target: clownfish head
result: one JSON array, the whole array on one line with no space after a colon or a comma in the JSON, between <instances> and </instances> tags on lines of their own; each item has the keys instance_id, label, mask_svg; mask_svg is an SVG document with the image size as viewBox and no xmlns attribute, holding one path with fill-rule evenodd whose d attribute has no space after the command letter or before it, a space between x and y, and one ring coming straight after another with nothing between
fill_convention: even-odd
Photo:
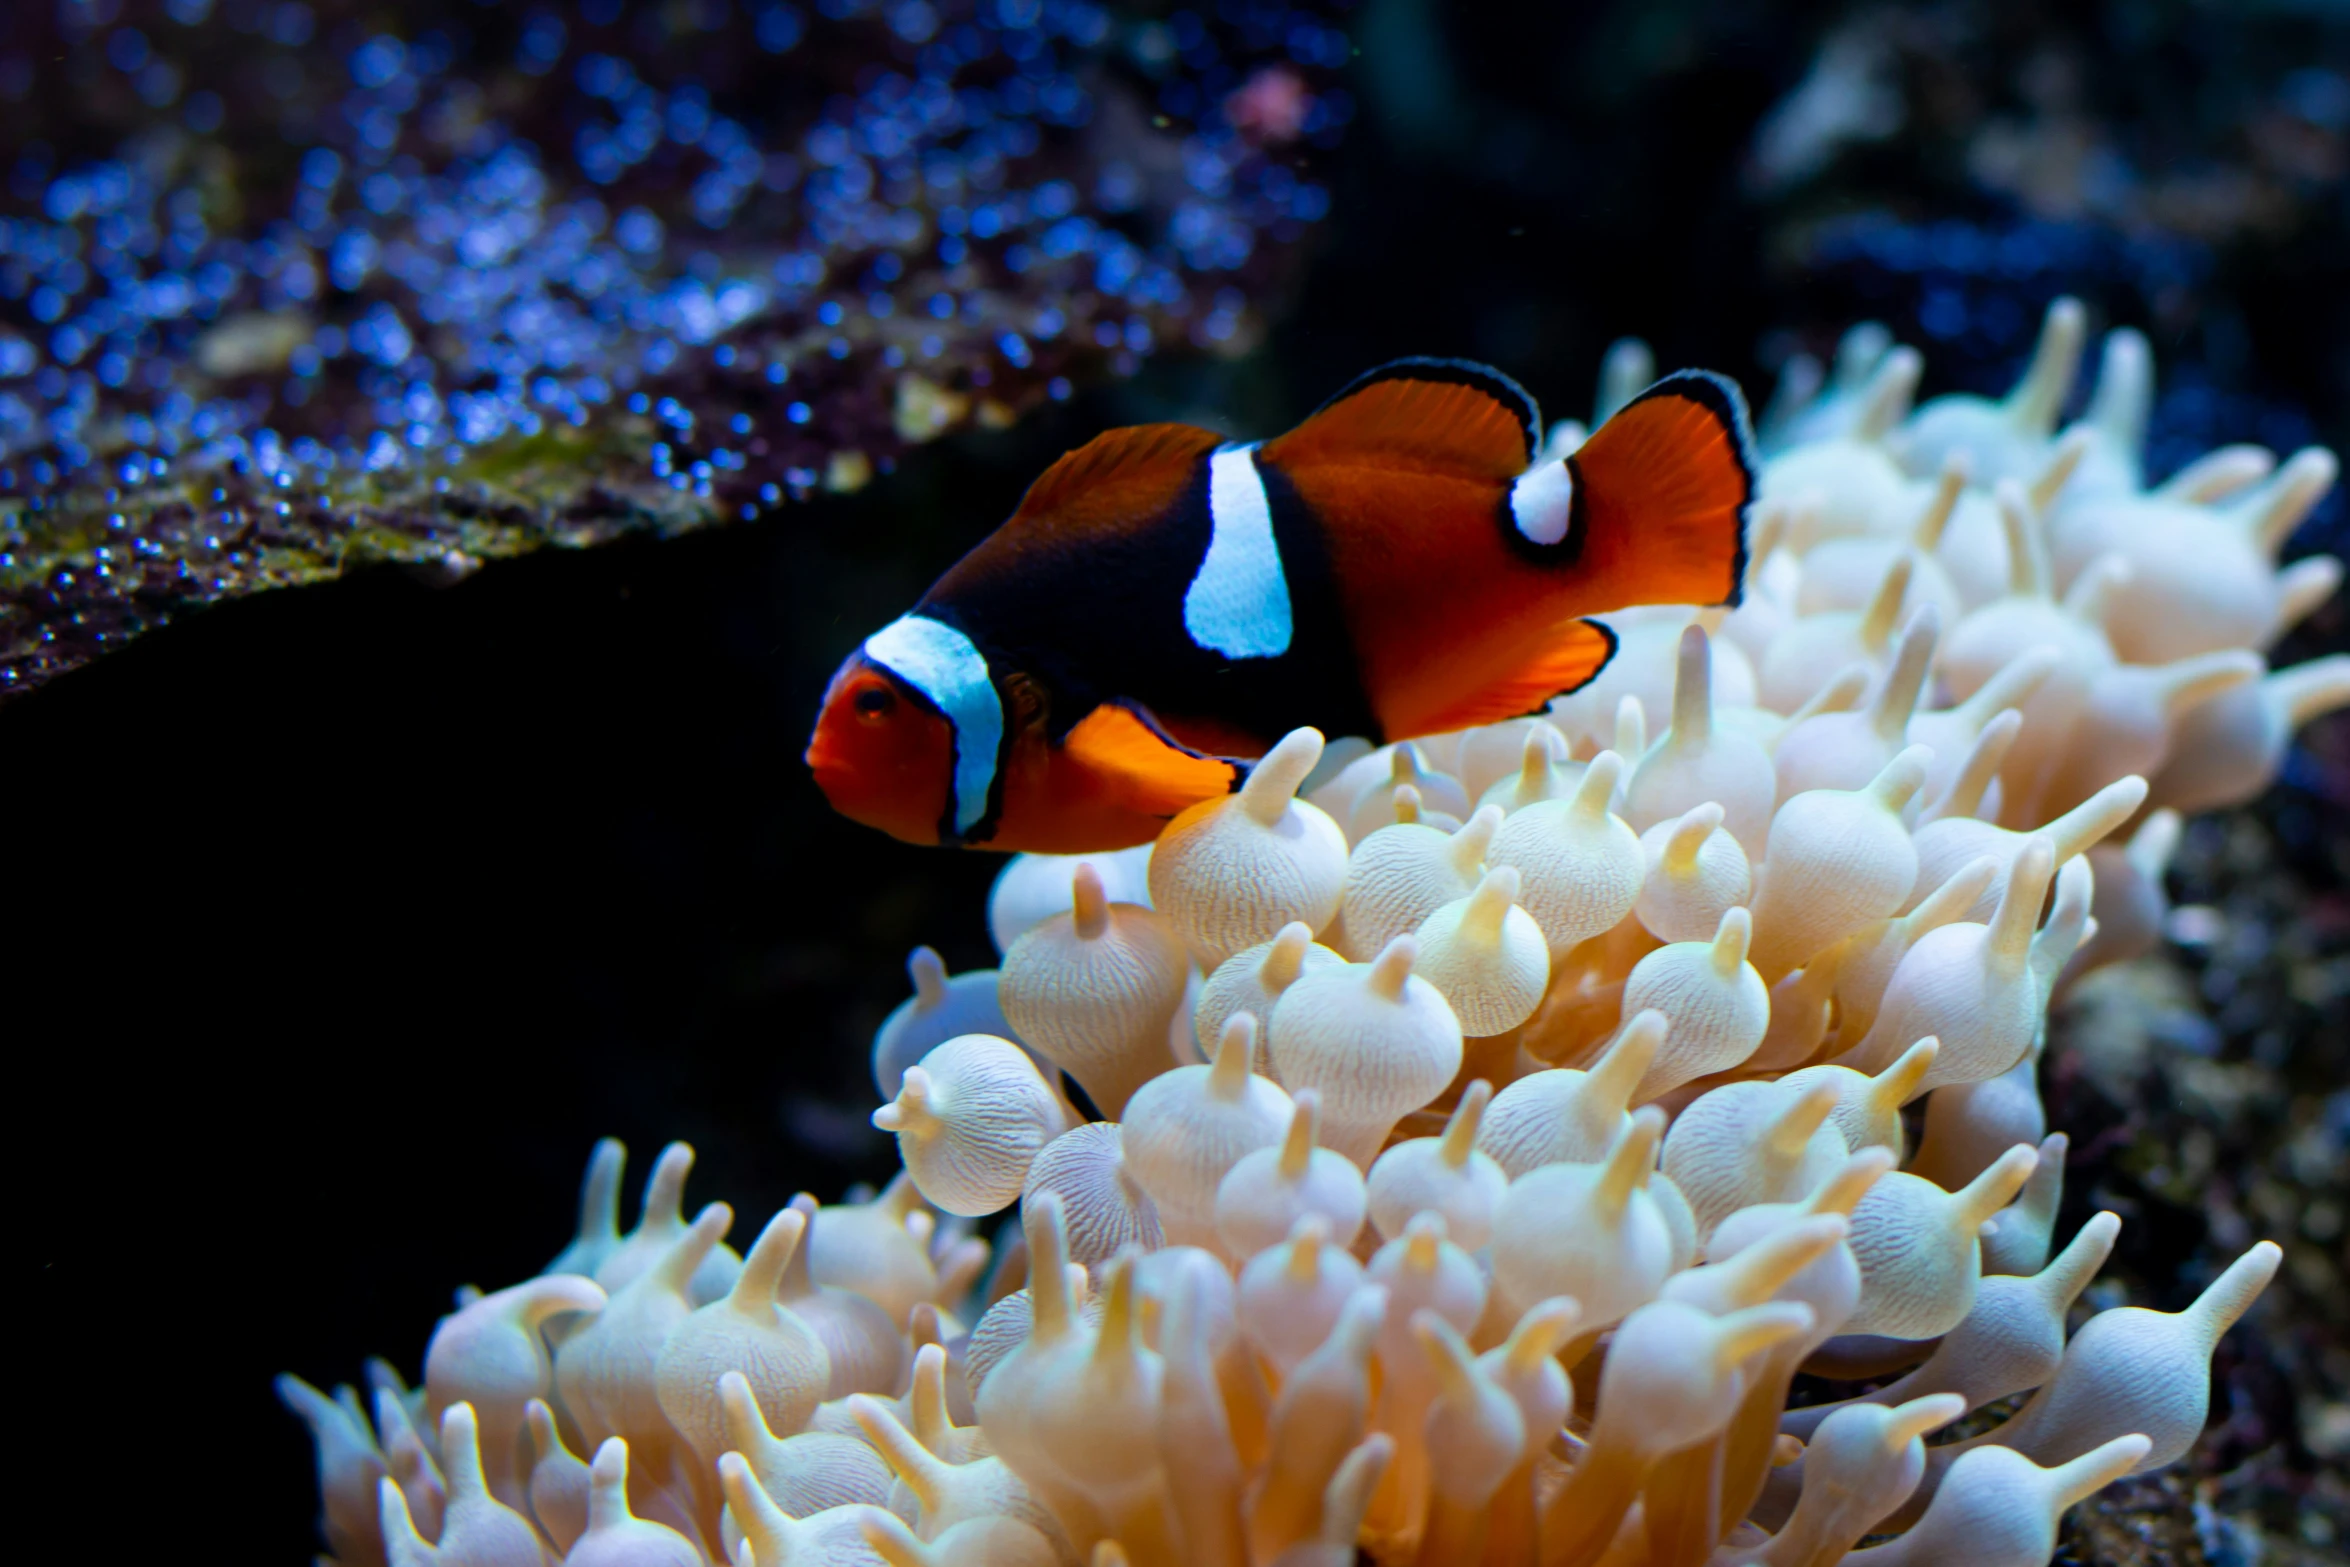
<instances>
[{"instance_id":1,"label":"clownfish head","mask_svg":"<svg viewBox=\"0 0 2350 1567\"><path fill-rule=\"evenodd\" d=\"M860 651L849 656L831 682L805 758L826 798L839 813L906 841L926 845L937 844L951 786L954 738L949 723L912 687Z\"/></svg>"},{"instance_id":2,"label":"clownfish head","mask_svg":"<svg viewBox=\"0 0 2350 1567\"><path fill-rule=\"evenodd\" d=\"M1003 727L1002 707L984 658L964 635L929 617L910 614L877 633L843 663L828 688L805 758L820 788L837 812L908 842L925 845L965 842L988 819Z\"/></svg>"}]
</instances>

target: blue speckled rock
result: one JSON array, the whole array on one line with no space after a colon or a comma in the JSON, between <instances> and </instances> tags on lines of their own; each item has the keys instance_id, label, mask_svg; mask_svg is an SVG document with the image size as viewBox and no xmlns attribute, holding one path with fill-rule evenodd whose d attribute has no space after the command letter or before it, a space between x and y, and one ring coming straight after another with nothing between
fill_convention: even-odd
<instances>
[{"instance_id":1,"label":"blue speckled rock","mask_svg":"<svg viewBox=\"0 0 2350 1567\"><path fill-rule=\"evenodd\" d=\"M1310 170L1353 113L1329 77L1350 46L1319 8L1254 5L1236 22L1134 21L1070 0L640 6L589 0L570 15L442 3L385 12L353 4L96 0L12 19L0 47L0 88L37 132L18 143L0 216L0 691L21 690L193 605L389 558L456 570L527 548L746 517L818 488L855 489L907 447L971 421L994 425L1169 346L1232 351L1253 337L1251 309L1329 202Z\"/></svg>"}]
</instances>

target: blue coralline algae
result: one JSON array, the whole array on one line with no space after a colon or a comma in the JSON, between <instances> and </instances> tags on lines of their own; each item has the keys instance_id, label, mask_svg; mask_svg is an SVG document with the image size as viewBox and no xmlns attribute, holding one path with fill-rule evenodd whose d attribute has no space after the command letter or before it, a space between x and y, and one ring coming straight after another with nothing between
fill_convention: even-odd
<instances>
[{"instance_id":1,"label":"blue coralline algae","mask_svg":"<svg viewBox=\"0 0 2350 1567\"><path fill-rule=\"evenodd\" d=\"M37 134L18 140L0 213L0 693L25 689L191 606L387 558L458 569L531 547L744 518L821 488L854 489L906 448L970 421L993 425L1170 346L1233 352L1253 335L1252 310L1330 200L1311 172L1353 112L1331 76L1350 48L1328 9L1256 2L1138 21L1069 0L634 6L590 0L568 13L455 4L403 8L398 34L371 8L246 0L74 1L0 23L0 99Z\"/></svg>"}]
</instances>

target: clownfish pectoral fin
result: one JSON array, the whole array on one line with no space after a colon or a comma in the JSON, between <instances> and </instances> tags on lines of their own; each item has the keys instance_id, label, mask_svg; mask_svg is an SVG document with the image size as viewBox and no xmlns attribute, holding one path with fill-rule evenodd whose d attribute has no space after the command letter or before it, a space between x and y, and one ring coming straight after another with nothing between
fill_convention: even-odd
<instances>
[{"instance_id":1,"label":"clownfish pectoral fin","mask_svg":"<svg viewBox=\"0 0 2350 1567\"><path fill-rule=\"evenodd\" d=\"M1500 681L1488 683L1465 696L1461 702L1420 727L1427 733L1442 734L1540 713L1551 699L1577 690L1594 679L1613 657L1619 640L1612 630L1595 620L1567 620L1546 635L1541 653L1532 661Z\"/></svg>"},{"instance_id":2,"label":"clownfish pectoral fin","mask_svg":"<svg viewBox=\"0 0 2350 1567\"><path fill-rule=\"evenodd\" d=\"M1608 418L1567 461L1578 511L1576 551L1615 606L1650 604L1736 605L1740 600L1746 568L1746 524L1759 470L1745 399L1733 381L1711 372L1684 371L1661 379Z\"/></svg>"},{"instance_id":3,"label":"clownfish pectoral fin","mask_svg":"<svg viewBox=\"0 0 2350 1567\"><path fill-rule=\"evenodd\" d=\"M1152 516L1175 502L1193 480L1202 461L1226 440L1212 430L1183 424L1163 423L1112 429L1064 455L1031 484L1007 527L1026 524L1061 530L1131 524L1134 519Z\"/></svg>"},{"instance_id":4,"label":"clownfish pectoral fin","mask_svg":"<svg viewBox=\"0 0 2350 1567\"><path fill-rule=\"evenodd\" d=\"M1169 737L1146 712L1121 700L1102 704L1079 721L1062 742L1062 751L1119 805L1142 815L1170 817L1196 802L1232 792L1246 774L1246 764L1195 752Z\"/></svg>"},{"instance_id":5,"label":"clownfish pectoral fin","mask_svg":"<svg viewBox=\"0 0 2350 1567\"><path fill-rule=\"evenodd\" d=\"M1397 361L1370 371L1338 393L1295 429L1264 444L1262 454L1270 463L1300 467L1352 463L1375 469L1429 472L1507 483L1525 469L1540 446L1540 414L1531 396L1503 373L1472 361L1420 358Z\"/></svg>"}]
</instances>

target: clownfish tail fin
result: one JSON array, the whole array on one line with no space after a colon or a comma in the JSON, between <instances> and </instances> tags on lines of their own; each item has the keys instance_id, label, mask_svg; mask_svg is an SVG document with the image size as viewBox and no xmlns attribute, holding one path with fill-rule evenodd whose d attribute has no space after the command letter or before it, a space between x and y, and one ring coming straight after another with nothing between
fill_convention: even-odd
<instances>
[{"instance_id":1,"label":"clownfish tail fin","mask_svg":"<svg viewBox=\"0 0 2350 1567\"><path fill-rule=\"evenodd\" d=\"M1647 604L1735 605L1740 602L1747 564L1748 526L1760 470L1747 402L1734 381L1709 371L1680 371L1655 382L1616 411L1570 457L1531 468L1512 484L1505 523L1518 547L1538 558L1570 566L1615 608Z\"/></svg>"}]
</instances>

